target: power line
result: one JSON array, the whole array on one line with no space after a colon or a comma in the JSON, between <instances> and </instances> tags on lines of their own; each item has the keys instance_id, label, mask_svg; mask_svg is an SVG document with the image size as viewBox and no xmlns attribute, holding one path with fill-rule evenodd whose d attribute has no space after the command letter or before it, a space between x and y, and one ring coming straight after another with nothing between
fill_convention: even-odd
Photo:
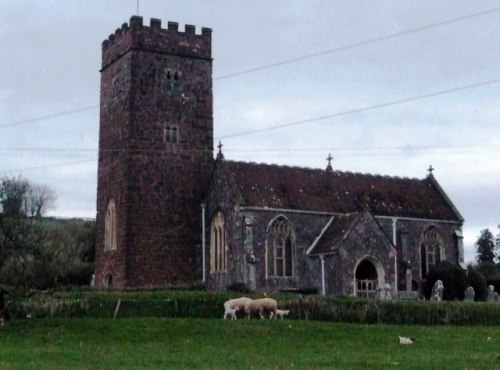
<instances>
[{"instance_id":1,"label":"power line","mask_svg":"<svg viewBox=\"0 0 500 370\"><path fill-rule=\"evenodd\" d=\"M258 129L250 130L222 136L216 138L217 140L226 139L262 132L284 128L328 119L340 117L373 110L397 105L419 100L469 89L483 86L493 84L500 82L500 78L476 83L458 87L406 98L402 99L354 109L313 118L290 122Z\"/></svg>"},{"instance_id":2,"label":"power line","mask_svg":"<svg viewBox=\"0 0 500 370\"><path fill-rule=\"evenodd\" d=\"M489 10L464 16L443 21L423 26L402 31L392 34L378 37L331 49L319 52L301 56L269 64L260 66L237 72L224 75L214 78L214 80L219 80L226 79L267 69L278 67L284 65L293 63L334 53L358 47L380 42L386 40L430 29L435 28L454 23L489 14L500 11L500 8L494 8Z\"/></svg>"},{"instance_id":3,"label":"power line","mask_svg":"<svg viewBox=\"0 0 500 370\"><path fill-rule=\"evenodd\" d=\"M93 105L95 106L89 106L67 111L60 112L48 115L24 120L6 124L2 125L0 125L0 129L16 126L43 120L69 115L81 112L95 109L99 107L98 105Z\"/></svg>"},{"instance_id":4,"label":"power line","mask_svg":"<svg viewBox=\"0 0 500 370\"><path fill-rule=\"evenodd\" d=\"M450 24L493 13L500 11L500 8L494 8L489 10L447 20L440 22L403 31L392 34L370 39L347 45L323 51L285 60L224 75L216 77L212 80L220 80L227 79L242 75L256 72L281 66L287 64L289 64L346 50L406 35ZM90 106L43 116L15 122L2 125L0 125L0 129L58 117L98 108L98 105Z\"/></svg>"},{"instance_id":5,"label":"power line","mask_svg":"<svg viewBox=\"0 0 500 370\"><path fill-rule=\"evenodd\" d=\"M224 152L236 153L257 152L263 153L284 152L319 152L330 151L334 152L365 151L401 151L399 150L412 151L443 150L464 149L480 149L489 150L495 148L500 148L500 145L470 144L472 145L409 145L387 146L339 146L317 147L304 147L264 148L251 148L247 149L235 148L225 148ZM34 152L38 155L47 153L50 154L68 156L67 152L84 152L81 154L74 154L88 157L91 154L82 154L91 152L96 154L100 151L96 148L47 148L37 147L31 148L11 147L0 148L0 152L16 152L27 153ZM163 149L153 149L149 148L143 149L123 149L118 148L114 149L101 149L100 152L115 153L122 153L126 152L131 154L154 153L152 152L163 153L167 152ZM184 150L182 151L200 151L196 149Z\"/></svg>"},{"instance_id":6,"label":"power line","mask_svg":"<svg viewBox=\"0 0 500 370\"><path fill-rule=\"evenodd\" d=\"M48 165L32 167L23 169L2 171L0 173L19 173L31 171L45 169L54 168L84 163L97 162L97 159L93 159L89 160L84 160L68 162L61 163Z\"/></svg>"},{"instance_id":7,"label":"power line","mask_svg":"<svg viewBox=\"0 0 500 370\"><path fill-rule=\"evenodd\" d=\"M408 147L375 147L376 151L370 151L374 148L364 148L367 150L360 149L356 152L356 147L351 148L354 152L349 153L337 154L337 156L346 157L373 156L416 155L423 155L427 153L415 153L401 152ZM89 163L93 162L97 164L97 158L90 159L38 166L15 170L0 171L0 174L17 173L61 167L78 164ZM500 153L500 146L496 146L485 148L485 150L477 150L469 151L463 149L480 147L479 145L462 147L442 147L451 149L453 150L439 154L440 156L445 155L477 154ZM266 153L266 150L262 150L260 155L246 155L247 159L248 157L261 158L262 154L265 154L266 158L273 157L282 157L278 152L271 150L268 151L276 154L270 154ZM291 155L287 153L287 158L293 157L302 158L306 157L311 158L319 156L315 154L296 153ZM385 149L401 150L399 152L389 151L382 151ZM328 148L327 150L335 151L336 149ZM228 150L225 152L234 152L234 150ZM433 147L439 149L443 149L440 147ZM142 153L134 153L139 155Z\"/></svg>"}]
</instances>

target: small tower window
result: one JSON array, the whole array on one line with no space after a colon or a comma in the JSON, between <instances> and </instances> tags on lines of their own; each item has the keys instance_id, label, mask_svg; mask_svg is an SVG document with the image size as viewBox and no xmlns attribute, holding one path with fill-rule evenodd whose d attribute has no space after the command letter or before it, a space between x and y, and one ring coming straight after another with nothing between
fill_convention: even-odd
<instances>
[{"instance_id":1,"label":"small tower window","mask_svg":"<svg viewBox=\"0 0 500 370\"><path fill-rule=\"evenodd\" d=\"M116 211L115 202L111 199L108 203L105 216L105 225L104 246L104 250L115 250L117 247L117 240Z\"/></svg>"},{"instance_id":2,"label":"small tower window","mask_svg":"<svg viewBox=\"0 0 500 370\"><path fill-rule=\"evenodd\" d=\"M181 85L181 74L178 72L172 72L171 70L167 70L166 77L166 89L169 91L177 91L180 89Z\"/></svg>"},{"instance_id":3,"label":"small tower window","mask_svg":"<svg viewBox=\"0 0 500 370\"><path fill-rule=\"evenodd\" d=\"M178 141L178 127L174 125L170 126L166 126L164 130L164 141L167 143L177 143Z\"/></svg>"}]
</instances>

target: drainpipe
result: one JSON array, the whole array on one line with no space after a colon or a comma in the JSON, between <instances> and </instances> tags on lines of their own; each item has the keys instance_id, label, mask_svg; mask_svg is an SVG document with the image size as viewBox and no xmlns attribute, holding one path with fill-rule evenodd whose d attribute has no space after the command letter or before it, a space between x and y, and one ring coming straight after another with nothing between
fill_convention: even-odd
<instances>
[{"instance_id":1,"label":"drainpipe","mask_svg":"<svg viewBox=\"0 0 500 370\"><path fill-rule=\"evenodd\" d=\"M202 202L201 206L202 212L202 281L204 284L206 280L205 276L206 276L206 249L205 228L205 210L206 204Z\"/></svg>"},{"instance_id":2,"label":"drainpipe","mask_svg":"<svg viewBox=\"0 0 500 370\"><path fill-rule=\"evenodd\" d=\"M397 260L397 252L394 257L394 272L395 270L394 283L395 285L394 290L397 296L398 292L398 279ZM395 247L397 244L397 228L396 226L397 222L397 218L393 217L395 218L392 218L393 234L393 243Z\"/></svg>"},{"instance_id":3,"label":"drainpipe","mask_svg":"<svg viewBox=\"0 0 500 370\"><path fill-rule=\"evenodd\" d=\"M322 289L322 293L323 297L326 293L325 286L325 264L324 255L322 254L320 255L321 265L321 273Z\"/></svg>"}]
</instances>

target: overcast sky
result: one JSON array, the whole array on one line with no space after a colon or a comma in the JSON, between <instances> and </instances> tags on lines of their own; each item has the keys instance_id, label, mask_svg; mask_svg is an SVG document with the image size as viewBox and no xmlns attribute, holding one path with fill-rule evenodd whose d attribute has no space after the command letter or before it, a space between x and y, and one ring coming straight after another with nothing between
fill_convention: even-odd
<instances>
[{"instance_id":1,"label":"overcast sky","mask_svg":"<svg viewBox=\"0 0 500 370\"><path fill-rule=\"evenodd\" d=\"M328 153L334 156L333 167L338 170L406 177L424 178L431 163L435 176L465 219L464 230L467 262L475 259L473 246L481 229L488 228L496 235L500 221L500 1L417 0L413 1L215 0L140 0L139 13L148 25L151 18L178 22L181 30L189 24L213 29L213 55L215 144L222 139L224 155L228 159L325 168ZM31 181L50 185L58 195L57 207L51 214L66 217L95 217L101 44L106 37L137 13L137 0L0 0L0 175L16 176L20 174ZM243 72L270 65L275 66L248 73ZM295 123L275 130L267 128Z\"/></svg>"}]
</instances>

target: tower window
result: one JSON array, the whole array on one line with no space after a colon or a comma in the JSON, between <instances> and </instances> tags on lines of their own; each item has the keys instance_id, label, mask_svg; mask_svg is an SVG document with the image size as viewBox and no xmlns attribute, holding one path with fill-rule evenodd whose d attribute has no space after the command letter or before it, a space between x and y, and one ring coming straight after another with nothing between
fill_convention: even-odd
<instances>
[{"instance_id":1,"label":"tower window","mask_svg":"<svg viewBox=\"0 0 500 370\"><path fill-rule=\"evenodd\" d=\"M115 250L117 247L116 209L114 200L110 200L107 207L105 217L105 224L104 247L105 250Z\"/></svg>"},{"instance_id":2,"label":"tower window","mask_svg":"<svg viewBox=\"0 0 500 370\"><path fill-rule=\"evenodd\" d=\"M174 125L170 126L166 126L164 130L164 141L167 143L177 143L178 141L178 127Z\"/></svg>"},{"instance_id":3,"label":"tower window","mask_svg":"<svg viewBox=\"0 0 500 370\"><path fill-rule=\"evenodd\" d=\"M180 89L181 85L181 74L178 72L172 72L171 70L167 70L166 79L166 89L169 91L177 91Z\"/></svg>"}]
</instances>

